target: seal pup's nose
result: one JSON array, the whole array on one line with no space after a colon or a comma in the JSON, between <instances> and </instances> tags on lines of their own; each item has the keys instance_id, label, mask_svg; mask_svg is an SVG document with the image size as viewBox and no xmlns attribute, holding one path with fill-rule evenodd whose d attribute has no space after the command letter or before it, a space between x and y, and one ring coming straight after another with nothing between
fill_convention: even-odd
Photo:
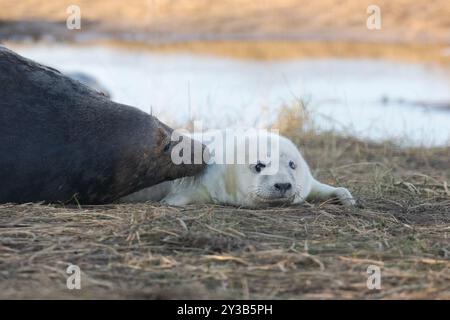
<instances>
[{"instance_id":1,"label":"seal pup's nose","mask_svg":"<svg viewBox=\"0 0 450 320\"><path fill-rule=\"evenodd\" d=\"M275 183L274 185L275 189L279 191L283 194L292 187L291 183Z\"/></svg>"}]
</instances>

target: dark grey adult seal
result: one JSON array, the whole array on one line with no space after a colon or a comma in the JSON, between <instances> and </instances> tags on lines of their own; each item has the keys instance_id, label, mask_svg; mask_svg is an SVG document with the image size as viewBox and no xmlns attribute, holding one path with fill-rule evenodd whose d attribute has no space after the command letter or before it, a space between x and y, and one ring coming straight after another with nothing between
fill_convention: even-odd
<instances>
[{"instance_id":1,"label":"dark grey adult seal","mask_svg":"<svg viewBox=\"0 0 450 320\"><path fill-rule=\"evenodd\" d=\"M76 201L87 204L98 204L112 202L119 198L136 191L163 181L197 174L204 165L173 164L170 157L172 148L175 143L170 140L172 129L160 122L156 118L130 106L114 103L101 94L51 68L40 65L0 46L0 203L11 202L19 203L40 201L53 202Z\"/></svg>"}]
</instances>

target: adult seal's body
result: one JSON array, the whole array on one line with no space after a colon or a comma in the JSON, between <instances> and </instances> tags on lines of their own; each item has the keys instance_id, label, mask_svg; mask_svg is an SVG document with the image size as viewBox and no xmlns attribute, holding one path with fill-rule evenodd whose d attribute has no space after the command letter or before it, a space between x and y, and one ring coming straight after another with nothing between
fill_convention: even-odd
<instances>
[{"instance_id":1,"label":"adult seal's body","mask_svg":"<svg viewBox=\"0 0 450 320\"><path fill-rule=\"evenodd\" d=\"M135 108L115 103L98 93L51 68L46 67L24 58L1 46L0 48L0 203L11 202L21 203L38 201L57 202L73 201L90 204L107 203L143 188L168 180L196 174L202 169L202 165L175 165L171 160L172 143L170 138L172 130L157 119Z\"/></svg>"},{"instance_id":2,"label":"adult seal's body","mask_svg":"<svg viewBox=\"0 0 450 320\"><path fill-rule=\"evenodd\" d=\"M198 176L178 179L172 182L166 182L140 191L123 198L123 202L161 201L170 205L181 206L189 204L205 204L209 203L249 207L253 208L294 204L299 204L306 200L323 201L334 198L344 205L351 206L356 203L348 189L341 187L334 187L317 181L312 175L308 165L295 145L288 139L275 134L261 131L253 133L235 134L229 135L222 141L238 141L231 148L225 144L214 142L208 146L212 155L223 155L222 160L226 159L228 153L233 152L234 163L229 163L225 161L218 163L216 159L210 158L213 162L209 164L204 172ZM269 148L267 153L259 153L254 157L254 161L249 161L252 146L259 145L262 135L269 145L279 145L276 149ZM240 152L244 152L247 163L243 161L238 164L236 155ZM226 136L225 132L218 134L212 133L216 138L221 135ZM194 136L196 140L201 136ZM214 141L208 138L205 140Z\"/></svg>"}]
</instances>

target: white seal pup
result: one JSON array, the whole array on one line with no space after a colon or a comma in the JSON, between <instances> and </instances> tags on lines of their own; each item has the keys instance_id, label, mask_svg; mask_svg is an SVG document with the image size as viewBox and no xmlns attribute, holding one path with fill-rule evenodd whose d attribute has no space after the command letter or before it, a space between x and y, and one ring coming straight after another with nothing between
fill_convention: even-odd
<instances>
[{"instance_id":1,"label":"white seal pup","mask_svg":"<svg viewBox=\"0 0 450 320\"><path fill-rule=\"evenodd\" d=\"M193 177L187 177L163 183L137 192L122 198L122 202L135 202L156 201L175 206L182 206L190 204L216 204L238 206L253 208L297 204L310 200L323 201L334 198L344 205L351 206L355 204L355 200L346 188L329 186L314 179L307 164L296 146L288 139L273 133L259 130L257 134L235 134L236 137L245 137L236 141L233 149L223 147L223 142L219 147L226 151L218 152L219 145L206 142L203 133L203 141L214 155L205 169L200 175ZM258 152L254 161L250 161L250 145L257 144L262 135L269 139L271 144L276 140L278 145L276 152L271 147L264 157ZM238 163L235 156L240 151L245 152L245 161ZM233 150L232 163L224 161L220 162L217 158L226 159L231 150ZM200 140L198 134L194 134L191 138ZM217 133L209 134L217 137Z\"/></svg>"}]
</instances>

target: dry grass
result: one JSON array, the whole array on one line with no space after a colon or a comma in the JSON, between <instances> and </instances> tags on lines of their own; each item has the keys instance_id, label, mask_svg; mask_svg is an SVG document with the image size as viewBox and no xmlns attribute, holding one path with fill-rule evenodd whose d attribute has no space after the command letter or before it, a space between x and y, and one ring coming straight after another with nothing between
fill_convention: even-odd
<instances>
[{"instance_id":1,"label":"dry grass","mask_svg":"<svg viewBox=\"0 0 450 320\"><path fill-rule=\"evenodd\" d=\"M390 144L370 144L329 134L316 135L310 132L286 131L287 126L281 131L298 142L320 180L349 187L361 203L358 208L346 208L328 203L305 204L299 207L274 208L269 210L253 210L216 206L191 206L184 208L165 207L155 203L82 207L30 204L18 205L6 204L0 206L0 298L7 298L210 298L304 299L325 298L398 298L402 299L431 298L450 299L450 207L448 149L400 149ZM82 269L82 290L66 290L66 266L76 264ZM367 265L380 265L382 274L382 290L366 289Z\"/></svg>"}]
</instances>

